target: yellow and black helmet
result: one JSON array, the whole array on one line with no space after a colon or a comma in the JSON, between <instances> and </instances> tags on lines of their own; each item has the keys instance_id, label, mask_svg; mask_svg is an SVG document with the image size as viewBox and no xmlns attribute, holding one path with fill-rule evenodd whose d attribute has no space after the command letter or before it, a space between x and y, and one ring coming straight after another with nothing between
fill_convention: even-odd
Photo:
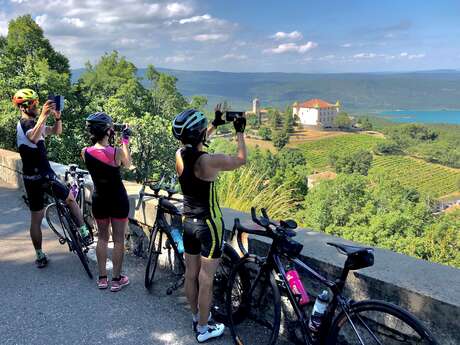
<instances>
[{"instance_id":1,"label":"yellow and black helmet","mask_svg":"<svg viewBox=\"0 0 460 345\"><path fill-rule=\"evenodd\" d=\"M25 88L26 89L21 89L17 91L13 97L13 103L17 106L22 105L26 105L28 106L35 102L38 102L38 95L35 91L31 89Z\"/></svg>"}]
</instances>

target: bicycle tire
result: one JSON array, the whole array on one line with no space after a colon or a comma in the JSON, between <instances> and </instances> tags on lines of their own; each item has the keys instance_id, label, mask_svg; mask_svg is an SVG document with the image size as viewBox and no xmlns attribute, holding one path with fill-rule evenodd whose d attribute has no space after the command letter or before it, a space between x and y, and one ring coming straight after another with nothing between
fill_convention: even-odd
<instances>
[{"instance_id":1,"label":"bicycle tire","mask_svg":"<svg viewBox=\"0 0 460 345\"><path fill-rule=\"evenodd\" d=\"M93 280L93 276L89 265L89 261L86 255L83 250L79 237L77 228L68 210L66 208L61 216L63 217L62 222L63 226L68 228L66 229L70 239L72 251L76 253L84 268L89 278Z\"/></svg>"},{"instance_id":2,"label":"bicycle tire","mask_svg":"<svg viewBox=\"0 0 460 345\"><path fill-rule=\"evenodd\" d=\"M226 306L226 291L230 275L232 270L240 260L240 257L233 247L227 243L224 244L221 260L214 276L213 287L213 297L212 314L215 321L228 325L228 320ZM238 322L237 318L234 322Z\"/></svg>"},{"instance_id":3,"label":"bicycle tire","mask_svg":"<svg viewBox=\"0 0 460 345\"><path fill-rule=\"evenodd\" d=\"M363 336L368 335L372 342L363 342L367 345L380 344L374 339L378 338L381 344L422 344L437 345L438 343L434 338L429 330L414 316L407 311L393 304L387 302L375 300L368 300L355 303L351 305L348 313L352 322L348 319L346 314L343 310L336 316L329 331L326 344L330 345L341 344L358 344L359 340L356 334L360 334L361 339L363 340ZM356 341L351 343L346 337L353 338L353 335ZM354 330L353 325L359 331L361 328L364 332L359 333ZM383 314L380 317L377 313Z\"/></svg>"},{"instance_id":4,"label":"bicycle tire","mask_svg":"<svg viewBox=\"0 0 460 345\"><path fill-rule=\"evenodd\" d=\"M227 311L229 318L229 326L233 340L237 344L243 344L274 345L278 338L281 319L281 299L280 292L273 271L263 273L256 286L253 281L261 266L256 261L255 257L249 256L241 259L232 271L228 282L226 299ZM274 307L271 313L266 311L266 307ZM235 298L239 299L240 304L236 307Z\"/></svg>"},{"instance_id":5,"label":"bicycle tire","mask_svg":"<svg viewBox=\"0 0 460 345\"><path fill-rule=\"evenodd\" d=\"M59 239L60 241L64 241L66 239L63 227L57 208L56 203L54 203L54 202L45 207L45 218L50 228L56 235Z\"/></svg>"},{"instance_id":6,"label":"bicycle tire","mask_svg":"<svg viewBox=\"0 0 460 345\"><path fill-rule=\"evenodd\" d=\"M150 237L149 246L149 253L146 268L144 280L144 284L146 289L150 290L153 284L153 280L155 275L156 270L158 261L158 258L161 253L162 242L162 238L163 232L157 227L155 227L152 232ZM159 234L159 239L157 243L156 239Z\"/></svg>"}]
</instances>

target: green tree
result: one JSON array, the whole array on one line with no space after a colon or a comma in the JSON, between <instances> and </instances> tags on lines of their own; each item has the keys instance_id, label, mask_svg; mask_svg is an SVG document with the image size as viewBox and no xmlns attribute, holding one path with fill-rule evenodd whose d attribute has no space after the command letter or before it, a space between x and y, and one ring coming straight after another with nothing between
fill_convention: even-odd
<instances>
[{"instance_id":1,"label":"green tree","mask_svg":"<svg viewBox=\"0 0 460 345\"><path fill-rule=\"evenodd\" d=\"M275 109L272 108L268 109L268 116L270 123L270 125L274 131L277 130L278 127L282 125L283 118L282 118L281 114L278 109Z\"/></svg>"},{"instance_id":2,"label":"green tree","mask_svg":"<svg viewBox=\"0 0 460 345\"><path fill-rule=\"evenodd\" d=\"M333 122L334 126L341 129L350 129L352 124L352 122L350 118L347 113L343 112L340 112L335 118Z\"/></svg>"},{"instance_id":3,"label":"green tree","mask_svg":"<svg viewBox=\"0 0 460 345\"><path fill-rule=\"evenodd\" d=\"M281 131L275 131L274 135L273 136L273 145L279 150L280 150L289 143L289 136L288 132L284 130L279 130Z\"/></svg>"},{"instance_id":4,"label":"green tree","mask_svg":"<svg viewBox=\"0 0 460 345\"><path fill-rule=\"evenodd\" d=\"M342 173L351 174L355 173L363 175L367 175L370 168L372 164L373 158L372 154L368 151L364 150L360 150L352 153L340 155L332 154L329 156L330 163L335 169L337 173Z\"/></svg>"},{"instance_id":5,"label":"green tree","mask_svg":"<svg viewBox=\"0 0 460 345\"><path fill-rule=\"evenodd\" d=\"M264 140L271 140L272 138L272 132L270 128L266 127L261 127L258 131L258 135Z\"/></svg>"},{"instance_id":6,"label":"green tree","mask_svg":"<svg viewBox=\"0 0 460 345\"><path fill-rule=\"evenodd\" d=\"M294 119L292 113L292 107L288 106L284 114L284 122L283 129L289 133L292 133L294 130Z\"/></svg>"}]
</instances>

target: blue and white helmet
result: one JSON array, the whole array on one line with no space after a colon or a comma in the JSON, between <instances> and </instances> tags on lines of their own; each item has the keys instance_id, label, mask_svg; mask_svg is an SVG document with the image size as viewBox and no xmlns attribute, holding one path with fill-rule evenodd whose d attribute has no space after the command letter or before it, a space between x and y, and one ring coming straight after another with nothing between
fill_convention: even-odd
<instances>
[{"instance_id":1,"label":"blue and white helmet","mask_svg":"<svg viewBox=\"0 0 460 345\"><path fill-rule=\"evenodd\" d=\"M189 144L195 146L204 141L208 123L207 119L203 113L195 109L189 109L182 112L175 117L172 124L172 131L175 138L179 140L184 144Z\"/></svg>"}]
</instances>

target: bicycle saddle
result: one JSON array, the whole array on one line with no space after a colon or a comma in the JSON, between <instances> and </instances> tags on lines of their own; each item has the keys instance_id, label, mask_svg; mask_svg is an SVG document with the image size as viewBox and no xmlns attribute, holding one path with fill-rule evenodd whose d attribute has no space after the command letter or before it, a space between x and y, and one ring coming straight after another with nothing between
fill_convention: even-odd
<instances>
[{"instance_id":1,"label":"bicycle saddle","mask_svg":"<svg viewBox=\"0 0 460 345\"><path fill-rule=\"evenodd\" d=\"M355 246L342 244L331 242L327 242L328 245L335 247L339 250L339 252L347 256L355 254L359 252L366 252L366 253L370 250L374 250L371 248Z\"/></svg>"}]
</instances>

